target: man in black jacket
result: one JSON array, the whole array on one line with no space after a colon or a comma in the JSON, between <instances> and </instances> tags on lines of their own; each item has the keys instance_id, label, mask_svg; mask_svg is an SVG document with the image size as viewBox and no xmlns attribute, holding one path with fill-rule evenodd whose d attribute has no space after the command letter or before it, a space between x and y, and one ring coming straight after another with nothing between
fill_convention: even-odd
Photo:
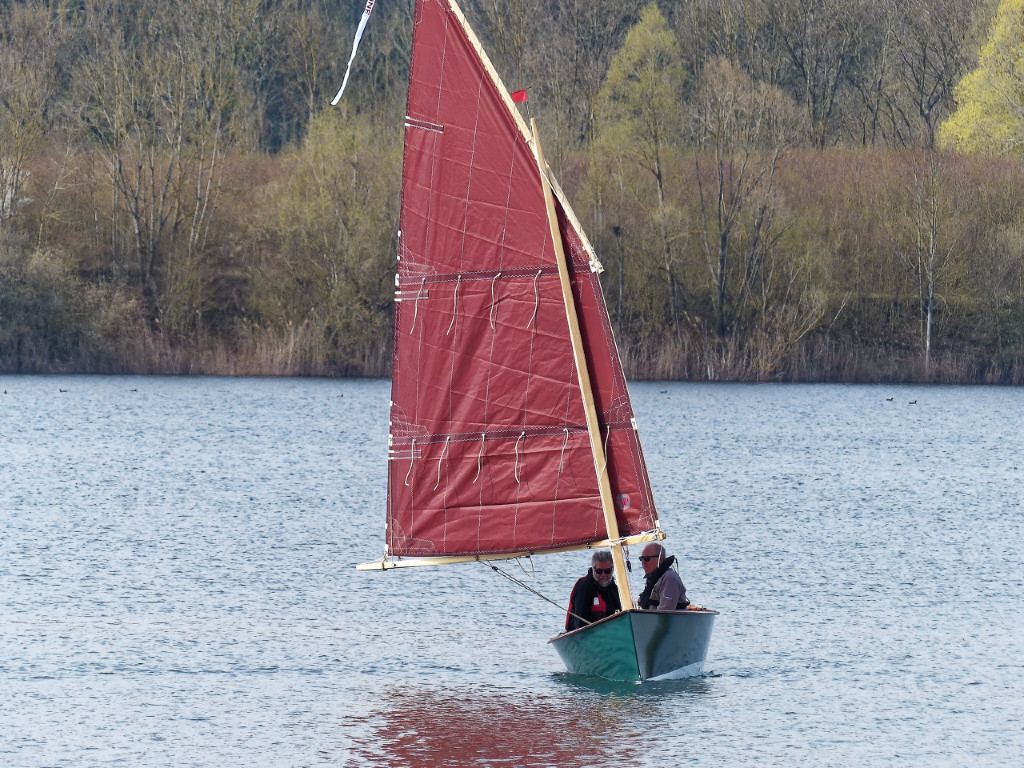
<instances>
[{"instance_id":1,"label":"man in black jacket","mask_svg":"<svg viewBox=\"0 0 1024 768\"><path fill-rule=\"evenodd\" d=\"M673 568L676 559L673 555L667 557L664 547L657 543L650 543L644 549L640 559L645 575L646 585L638 600L639 608L651 610L683 610L689 605L684 584L679 576Z\"/></svg>"},{"instance_id":2,"label":"man in black jacket","mask_svg":"<svg viewBox=\"0 0 1024 768\"><path fill-rule=\"evenodd\" d=\"M606 551L596 551L592 558L592 565L587 574L576 582L570 598L570 606L566 621L566 632L578 629L621 610L618 588L613 577L613 562L611 554Z\"/></svg>"}]
</instances>

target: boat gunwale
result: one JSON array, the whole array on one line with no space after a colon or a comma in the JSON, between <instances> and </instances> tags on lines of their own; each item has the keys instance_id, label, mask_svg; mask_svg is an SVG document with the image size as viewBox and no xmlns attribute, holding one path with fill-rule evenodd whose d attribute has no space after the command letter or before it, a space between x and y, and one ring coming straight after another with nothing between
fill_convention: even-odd
<instances>
[{"instance_id":1,"label":"boat gunwale","mask_svg":"<svg viewBox=\"0 0 1024 768\"><path fill-rule=\"evenodd\" d=\"M665 614L688 615L721 615L718 610L706 608L675 610L664 610L633 608L627 610L619 611L611 615L585 625L574 630L560 633L547 641L549 644L559 640L585 631L606 623L609 623L617 618L631 614Z\"/></svg>"}]
</instances>

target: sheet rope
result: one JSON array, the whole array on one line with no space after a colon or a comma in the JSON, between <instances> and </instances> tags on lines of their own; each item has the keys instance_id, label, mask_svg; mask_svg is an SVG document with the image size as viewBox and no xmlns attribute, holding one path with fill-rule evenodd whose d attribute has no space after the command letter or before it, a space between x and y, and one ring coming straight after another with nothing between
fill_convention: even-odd
<instances>
[{"instance_id":1,"label":"sheet rope","mask_svg":"<svg viewBox=\"0 0 1024 768\"><path fill-rule=\"evenodd\" d=\"M590 624L591 622L574 613L550 598L544 595L519 579L489 562L483 561L476 561L490 568L495 572L503 576L513 583L532 593L570 615L582 621L586 624Z\"/></svg>"}]
</instances>

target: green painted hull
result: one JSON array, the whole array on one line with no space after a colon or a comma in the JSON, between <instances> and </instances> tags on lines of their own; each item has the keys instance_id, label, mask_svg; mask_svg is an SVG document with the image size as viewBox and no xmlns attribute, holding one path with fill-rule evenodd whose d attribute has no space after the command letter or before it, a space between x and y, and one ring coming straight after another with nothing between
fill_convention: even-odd
<instances>
[{"instance_id":1,"label":"green painted hull","mask_svg":"<svg viewBox=\"0 0 1024 768\"><path fill-rule=\"evenodd\" d=\"M639 681L666 676L686 676L702 672L706 659L716 612L711 610L662 612L656 611L632 610L622 612L572 632L562 634L550 640L570 673L596 676L619 681Z\"/></svg>"}]
</instances>

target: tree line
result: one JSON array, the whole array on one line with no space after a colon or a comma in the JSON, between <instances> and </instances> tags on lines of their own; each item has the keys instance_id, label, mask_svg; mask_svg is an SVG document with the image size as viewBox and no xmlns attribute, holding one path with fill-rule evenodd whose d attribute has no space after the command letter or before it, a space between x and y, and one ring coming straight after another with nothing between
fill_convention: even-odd
<instances>
[{"instance_id":1,"label":"tree line","mask_svg":"<svg viewBox=\"0 0 1024 768\"><path fill-rule=\"evenodd\" d=\"M529 90L527 108L544 124L552 164L605 265L603 284L627 371L634 377L748 380L1024 382L1024 236L1020 208L1024 179L1018 160L1023 117L1013 41L1021 35L1020 0L694 0L688 3L629 0L465 0L463 7L509 87ZM411 0L377 0L344 102L330 109L364 3L320 0L58 0L0 0L0 367L0 371L38 371L381 375L389 368L404 102L413 11Z\"/></svg>"}]
</instances>

